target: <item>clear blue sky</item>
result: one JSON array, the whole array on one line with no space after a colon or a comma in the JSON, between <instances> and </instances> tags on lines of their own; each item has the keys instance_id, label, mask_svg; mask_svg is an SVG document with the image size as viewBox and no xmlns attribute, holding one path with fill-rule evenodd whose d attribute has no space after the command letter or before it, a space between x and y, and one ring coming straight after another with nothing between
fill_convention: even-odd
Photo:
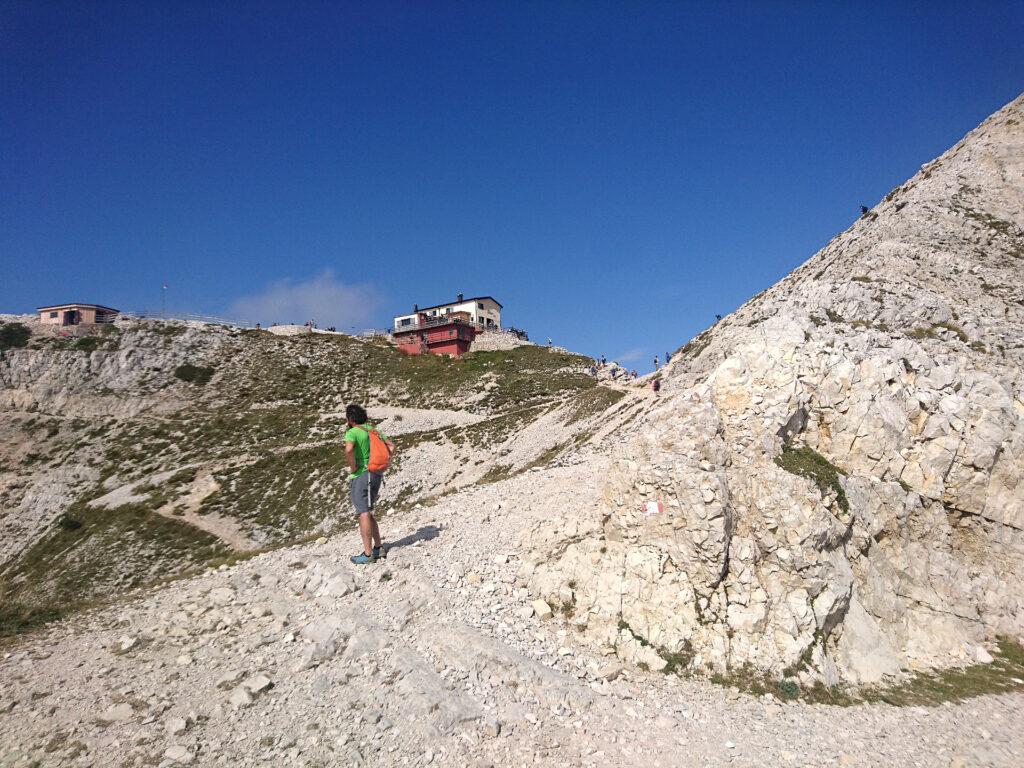
<instances>
[{"instance_id":1,"label":"clear blue sky","mask_svg":"<svg viewBox=\"0 0 1024 768\"><path fill-rule=\"evenodd\" d=\"M171 310L247 314L265 322L316 318L320 325L387 326L392 314L464 293L493 295L506 306L506 321L590 355L625 356L640 370L790 271L891 189L1024 89L1024 6L1019 2L604 3L600 2L333 3L0 2L0 311L27 311L40 304L78 299L131 309L159 307L163 280Z\"/></svg>"}]
</instances>

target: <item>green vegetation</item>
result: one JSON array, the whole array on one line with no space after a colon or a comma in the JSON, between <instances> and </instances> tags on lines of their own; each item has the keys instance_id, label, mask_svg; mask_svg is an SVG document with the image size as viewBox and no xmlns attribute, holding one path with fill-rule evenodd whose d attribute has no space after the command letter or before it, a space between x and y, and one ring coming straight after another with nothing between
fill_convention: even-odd
<instances>
[{"instance_id":1,"label":"green vegetation","mask_svg":"<svg viewBox=\"0 0 1024 768\"><path fill-rule=\"evenodd\" d=\"M145 584L159 577L173 576L201 566L215 557L227 554L229 550L216 538L193 527L156 514L149 503L131 504L112 509L96 509L85 502L96 490L73 504L52 528L31 546L0 567L6 582L0 586L0 605L17 607L12 615L5 609L6 625L14 631L21 631L76 611L91 600Z\"/></svg>"},{"instance_id":2,"label":"green vegetation","mask_svg":"<svg viewBox=\"0 0 1024 768\"><path fill-rule=\"evenodd\" d=\"M968 337L961 327L949 322L941 322L933 324L932 329L945 329L951 332L958 337L959 340L965 343L968 341Z\"/></svg>"},{"instance_id":3,"label":"green vegetation","mask_svg":"<svg viewBox=\"0 0 1024 768\"><path fill-rule=\"evenodd\" d=\"M26 347L31 336L30 329L22 323L14 322L0 324L0 352L10 349Z\"/></svg>"},{"instance_id":4,"label":"green vegetation","mask_svg":"<svg viewBox=\"0 0 1024 768\"><path fill-rule=\"evenodd\" d=\"M837 503L844 512L849 512L849 504L844 490L838 476L847 474L808 446L795 447L786 443L781 454L775 458L775 463L783 469L793 474L809 478L814 481L823 494L830 490L835 492L837 499Z\"/></svg>"},{"instance_id":5,"label":"green vegetation","mask_svg":"<svg viewBox=\"0 0 1024 768\"><path fill-rule=\"evenodd\" d=\"M343 510L347 493L345 451L339 441L328 445L270 453L254 463L217 472L215 478L223 489L204 500L199 514L213 513L240 521L248 529L257 531L276 544L294 540L308 533L325 521L343 521L348 513Z\"/></svg>"},{"instance_id":6,"label":"green vegetation","mask_svg":"<svg viewBox=\"0 0 1024 768\"><path fill-rule=\"evenodd\" d=\"M39 628L50 622L60 619L63 615L62 611L54 607L37 607L4 599L0 604L0 638L10 637Z\"/></svg>"},{"instance_id":7,"label":"green vegetation","mask_svg":"<svg viewBox=\"0 0 1024 768\"><path fill-rule=\"evenodd\" d=\"M845 322L844 317L830 308L826 308L825 311L828 320L834 323L840 323Z\"/></svg>"},{"instance_id":8,"label":"green vegetation","mask_svg":"<svg viewBox=\"0 0 1024 768\"><path fill-rule=\"evenodd\" d=\"M987 694L1012 692L1024 690L1024 647L1009 638L998 638L998 648L992 663L971 665L960 669L956 668L917 674L907 681L895 686L874 688L859 692L858 699L868 702L884 702L894 706L936 706L948 701L957 701Z\"/></svg>"},{"instance_id":9,"label":"green vegetation","mask_svg":"<svg viewBox=\"0 0 1024 768\"><path fill-rule=\"evenodd\" d=\"M641 635L635 632L629 623L620 618L618 625L619 631L625 631L642 647L652 647L661 659L665 661L666 665L661 671L667 675L671 674L682 675L686 674L694 656L693 650L689 641L685 641L679 651L668 651L667 649L655 647ZM640 668L647 669L646 665L641 663Z\"/></svg>"},{"instance_id":10,"label":"green vegetation","mask_svg":"<svg viewBox=\"0 0 1024 768\"><path fill-rule=\"evenodd\" d=\"M604 412L622 399L625 393L620 390L611 389L606 387L596 387L583 398L578 398L571 401L568 405L568 414L566 424L576 423L596 414Z\"/></svg>"},{"instance_id":11,"label":"green vegetation","mask_svg":"<svg viewBox=\"0 0 1024 768\"><path fill-rule=\"evenodd\" d=\"M999 638L997 652L992 663L915 674L902 683L869 687L856 690L843 687L829 687L820 681L805 687L787 674L781 679L771 678L747 666L722 674L715 674L710 677L712 682L758 696L769 693L783 700L799 700L815 703L843 706L882 702L895 706L937 706L982 695L1024 691L1024 647L1009 638Z\"/></svg>"},{"instance_id":12,"label":"green vegetation","mask_svg":"<svg viewBox=\"0 0 1024 768\"><path fill-rule=\"evenodd\" d=\"M198 385L204 385L208 383L216 370L212 367L197 366L187 363L177 367L174 372L174 376L180 380Z\"/></svg>"},{"instance_id":13,"label":"green vegetation","mask_svg":"<svg viewBox=\"0 0 1024 768\"><path fill-rule=\"evenodd\" d=\"M960 206L959 209L966 217L975 221L987 227L1004 236L1013 237L1016 233L1016 228L1013 223L993 216L985 212L980 212L970 208Z\"/></svg>"},{"instance_id":14,"label":"green vegetation","mask_svg":"<svg viewBox=\"0 0 1024 768\"><path fill-rule=\"evenodd\" d=\"M930 327L918 327L907 333L910 338L918 339L918 340L927 338L934 339L939 337L938 330L943 329L953 333L961 342L968 343L968 337L961 327L953 323L944 321L944 322L933 323Z\"/></svg>"},{"instance_id":15,"label":"green vegetation","mask_svg":"<svg viewBox=\"0 0 1024 768\"><path fill-rule=\"evenodd\" d=\"M83 351L89 353L94 351L101 346L103 340L98 337L92 336L84 336L76 339L73 346L76 350Z\"/></svg>"},{"instance_id":16,"label":"green vegetation","mask_svg":"<svg viewBox=\"0 0 1024 768\"><path fill-rule=\"evenodd\" d=\"M666 674L674 674L681 675L686 673L694 657L693 649L689 641L684 641L683 647L678 652L670 652L663 649L659 650L658 652L662 659L666 661L666 666L662 671Z\"/></svg>"}]
</instances>

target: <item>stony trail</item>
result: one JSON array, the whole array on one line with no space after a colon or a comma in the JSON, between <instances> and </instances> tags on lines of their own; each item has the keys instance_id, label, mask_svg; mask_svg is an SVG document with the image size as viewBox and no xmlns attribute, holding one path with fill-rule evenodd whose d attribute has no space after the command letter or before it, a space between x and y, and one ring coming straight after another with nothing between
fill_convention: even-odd
<instances>
[{"instance_id":1,"label":"stony trail","mask_svg":"<svg viewBox=\"0 0 1024 768\"><path fill-rule=\"evenodd\" d=\"M374 566L353 567L346 559L358 546L353 533L309 546L276 551L141 595L124 607L99 610L20 643L0 660L0 765L262 765L269 759L288 766L367 765L617 766L634 762L654 766L847 766L1020 765L1024 755L1024 694L988 696L932 708L865 705L846 708L755 698L698 680L622 667L612 655L577 644L569 615L538 616L525 585L528 570L521 545L524 531L545 525L569 506L595 504L608 460L581 454L572 463L460 492L383 522L390 557Z\"/></svg>"}]
</instances>

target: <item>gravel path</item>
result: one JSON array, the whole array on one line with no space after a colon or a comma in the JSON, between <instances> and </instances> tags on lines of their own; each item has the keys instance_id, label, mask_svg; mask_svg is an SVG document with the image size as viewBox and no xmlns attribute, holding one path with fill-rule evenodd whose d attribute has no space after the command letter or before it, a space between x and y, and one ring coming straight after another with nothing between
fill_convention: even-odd
<instances>
[{"instance_id":1,"label":"gravel path","mask_svg":"<svg viewBox=\"0 0 1024 768\"><path fill-rule=\"evenodd\" d=\"M623 668L611 657L579 645L562 617L537 617L522 582L521 534L570 508L595 503L606 459L576 457L581 463L525 473L509 480L461 492L382 524L392 548L386 563L357 568L346 561L357 545L352 535L261 556L138 596L125 607L100 610L8 648L0 663L0 766L284 765L661 766L1018 766L1024 764L1024 696L989 696L933 708L875 705L844 708L752 698L708 683Z\"/></svg>"}]
</instances>

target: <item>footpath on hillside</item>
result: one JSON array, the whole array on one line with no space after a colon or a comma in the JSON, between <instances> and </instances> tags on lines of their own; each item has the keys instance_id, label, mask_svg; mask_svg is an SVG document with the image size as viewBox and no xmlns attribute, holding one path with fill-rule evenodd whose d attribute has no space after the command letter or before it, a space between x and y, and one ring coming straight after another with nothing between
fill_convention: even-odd
<instances>
[{"instance_id":1,"label":"footpath on hillside","mask_svg":"<svg viewBox=\"0 0 1024 768\"><path fill-rule=\"evenodd\" d=\"M195 765L258 766L272 760L284 766L370 765L561 766L812 766L1019 765L1024 716L1022 696L988 696L930 709L872 705L844 708L751 697L702 681L625 668L612 657L577 644L570 617L538 606L526 589L521 534L577 506L595 503L608 460L585 453L559 465L460 492L381 523L391 549L387 560L366 568L349 565L352 536L272 552L162 588L120 608L107 609L22 641L0 661L0 765Z\"/></svg>"}]
</instances>

